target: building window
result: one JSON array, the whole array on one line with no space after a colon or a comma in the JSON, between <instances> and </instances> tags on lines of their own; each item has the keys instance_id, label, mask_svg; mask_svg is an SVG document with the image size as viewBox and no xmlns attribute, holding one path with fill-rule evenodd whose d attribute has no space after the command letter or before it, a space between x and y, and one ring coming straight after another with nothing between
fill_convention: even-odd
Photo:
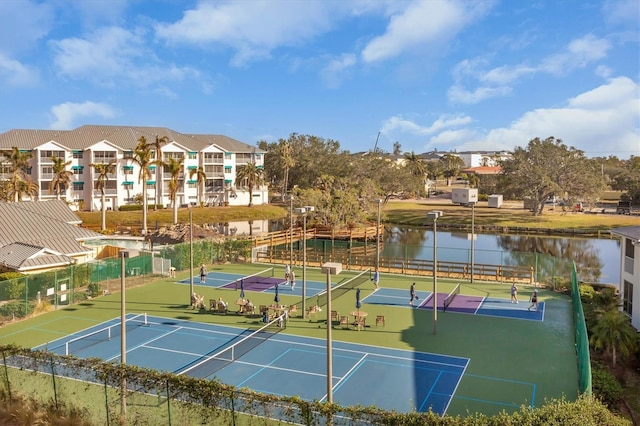
<instances>
[{"instance_id":1,"label":"building window","mask_svg":"<svg viewBox=\"0 0 640 426\"><path fill-rule=\"evenodd\" d=\"M73 185L73 190L79 191L83 191L84 189L84 183L82 182L74 182Z\"/></svg>"},{"instance_id":2,"label":"building window","mask_svg":"<svg viewBox=\"0 0 640 426\"><path fill-rule=\"evenodd\" d=\"M633 283L625 280L623 286L624 286L622 303L623 311L627 313L630 316L632 316L632 312L633 290Z\"/></svg>"},{"instance_id":3,"label":"building window","mask_svg":"<svg viewBox=\"0 0 640 426\"><path fill-rule=\"evenodd\" d=\"M83 151L73 151L73 153L72 155L74 159L82 159L83 157Z\"/></svg>"},{"instance_id":4,"label":"building window","mask_svg":"<svg viewBox=\"0 0 640 426\"><path fill-rule=\"evenodd\" d=\"M51 161L51 157L55 157L61 159L65 159L65 152L63 151L43 150L44 151L40 151L40 156L41 160L44 160Z\"/></svg>"},{"instance_id":5,"label":"building window","mask_svg":"<svg viewBox=\"0 0 640 426\"><path fill-rule=\"evenodd\" d=\"M104 163L109 164L107 163L115 162L116 158L116 151L94 151L93 155L94 157L94 163Z\"/></svg>"},{"instance_id":6,"label":"building window","mask_svg":"<svg viewBox=\"0 0 640 426\"><path fill-rule=\"evenodd\" d=\"M124 182L123 185L124 189L128 190L132 190L133 188L133 183L131 182Z\"/></svg>"},{"instance_id":7,"label":"building window","mask_svg":"<svg viewBox=\"0 0 640 426\"><path fill-rule=\"evenodd\" d=\"M632 239L626 238L625 239L624 260L623 258L624 263L623 267L625 272L634 275L634 267L635 247Z\"/></svg>"},{"instance_id":8,"label":"building window","mask_svg":"<svg viewBox=\"0 0 640 426\"><path fill-rule=\"evenodd\" d=\"M73 174L76 175L83 175L83 168L73 168Z\"/></svg>"},{"instance_id":9,"label":"building window","mask_svg":"<svg viewBox=\"0 0 640 426\"><path fill-rule=\"evenodd\" d=\"M132 159L133 157L133 151L124 151L123 154L123 158L126 159Z\"/></svg>"},{"instance_id":10,"label":"building window","mask_svg":"<svg viewBox=\"0 0 640 426\"><path fill-rule=\"evenodd\" d=\"M228 152L226 152L224 156L225 160L231 160L232 158L232 153Z\"/></svg>"},{"instance_id":11,"label":"building window","mask_svg":"<svg viewBox=\"0 0 640 426\"><path fill-rule=\"evenodd\" d=\"M189 152L188 155L188 159L191 160L197 160L197 152Z\"/></svg>"},{"instance_id":12,"label":"building window","mask_svg":"<svg viewBox=\"0 0 640 426\"><path fill-rule=\"evenodd\" d=\"M195 189L197 188L197 183L194 181L188 181L188 188Z\"/></svg>"},{"instance_id":13,"label":"building window","mask_svg":"<svg viewBox=\"0 0 640 426\"><path fill-rule=\"evenodd\" d=\"M232 173L232 167L230 166L225 166L224 169L224 173L228 174Z\"/></svg>"}]
</instances>

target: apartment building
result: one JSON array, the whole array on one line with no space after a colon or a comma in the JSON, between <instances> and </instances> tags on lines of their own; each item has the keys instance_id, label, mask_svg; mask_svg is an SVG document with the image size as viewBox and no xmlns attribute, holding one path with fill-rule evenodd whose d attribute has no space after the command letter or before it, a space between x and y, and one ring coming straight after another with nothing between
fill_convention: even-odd
<instances>
[{"instance_id":1,"label":"apartment building","mask_svg":"<svg viewBox=\"0 0 640 426\"><path fill-rule=\"evenodd\" d=\"M611 233L619 238L621 242L621 255L619 292L622 304L621 309L631 318L631 322L635 329L640 332L640 226L630 226L626 227L612 229Z\"/></svg>"},{"instance_id":2,"label":"apartment building","mask_svg":"<svg viewBox=\"0 0 640 426\"><path fill-rule=\"evenodd\" d=\"M101 209L101 192L95 188L98 174L92 164L114 164L113 172L108 174L105 186L106 208L115 210L121 206L138 203L145 190L149 204L158 204L168 208L171 204L169 185L171 177L159 164L149 166L150 178L140 181L140 168L134 160L134 150L142 136L152 145L158 138L166 137L169 141L161 147L162 161L166 163L171 158L184 159L176 196L178 205L196 205L199 200L206 205L249 205L249 191L236 178L238 167L254 162L258 168L263 167L265 151L223 135L195 134L184 134L162 127L86 125L67 131L15 129L0 134L0 151L10 151L14 146L23 152L29 152L32 156L27 174L38 188L37 200L56 199L57 195L49 191L49 186L54 176L52 157L60 158L69 163L67 169L73 173L71 184L62 191L61 198L67 201L73 209L95 211ZM252 190L253 204L267 204L269 199L267 185ZM8 180L10 172L6 164L0 164L0 180ZM190 172L200 168L207 176L199 186L197 176Z\"/></svg>"}]
</instances>

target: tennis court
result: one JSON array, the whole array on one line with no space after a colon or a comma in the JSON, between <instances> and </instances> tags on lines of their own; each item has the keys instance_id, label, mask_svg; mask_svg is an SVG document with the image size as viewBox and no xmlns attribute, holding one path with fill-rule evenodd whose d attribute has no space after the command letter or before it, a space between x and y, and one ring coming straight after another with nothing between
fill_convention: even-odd
<instances>
[{"instance_id":1,"label":"tennis court","mask_svg":"<svg viewBox=\"0 0 640 426\"><path fill-rule=\"evenodd\" d=\"M200 283L200 276L194 277L194 283L201 286L217 288L229 290L243 290L248 291L274 293L276 284L278 285L279 291L283 291L290 295L302 296L302 279L297 276L295 289L288 285L286 285L284 277L275 276L276 273L273 266L255 274L246 275L214 271L207 273L205 283ZM327 288L325 282L306 280L306 293L308 297L315 295ZM190 279L184 279L177 282L181 284L190 284Z\"/></svg>"},{"instance_id":2,"label":"tennis court","mask_svg":"<svg viewBox=\"0 0 640 426\"><path fill-rule=\"evenodd\" d=\"M279 333L277 321L257 330L252 330L164 318L129 314L127 322L127 364L208 379L215 378L229 384L275 395L298 395L303 399L324 401L327 395L326 362L326 344L324 340ZM465 358L335 341L333 347L333 397L335 402L345 405L375 405L381 408L403 412L432 410L444 415L470 360ZM110 361L120 361L120 324L117 318L51 342L35 349L46 349L56 353L73 355L84 358L96 357Z\"/></svg>"},{"instance_id":3,"label":"tennis court","mask_svg":"<svg viewBox=\"0 0 640 426\"><path fill-rule=\"evenodd\" d=\"M511 299L463 294L464 287L456 287L461 289L459 293L438 293L437 301L438 305L438 310L465 314L489 316L537 321L544 321L545 303L540 301L538 311L526 309L531 305L527 302L511 303ZM409 303L409 291L392 288L380 288L362 300L364 304L373 304L412 307ZM414 304L413 308L433 310L433 292L415 291L419 298Z\"/></svg>"},{"instance_id":4,"label":"tennis court","mask_svg":"<svg viewBox=\"0 0 640 426\"><path fill-rule=\"evenodd\" d=\"M334 321L334 400L342 404L372 404L401 411L427 410L430 405L438 412L455 415L478 411L489 415L505 410L510 412L522 406L538 406L549 398L576 398L578 380L570 306L566 295L541 289L541 313L527 312L528 302L509 304L509 284L491 283L465 283L444 314L439 315L437 335L433 333L434 318L429 305L410 308L408 287L415 281L420 304L429 300L432 284L425 278L382 273L380 289L376 289L366 274L348 271L332 282L332 309L344 317L356 309L358 287L361 291L362 311L368 312L366 325L360 332ZM207 310L191 309L189 285L177 284L174 277L127 290L127 313L147 312L149 325L135 326L127 335L128 363L168 371L180 371L215 350L223 350L262 325L260 315L223 315ZM325 275L317 268L307 268L307 283L317 283L315 296L308 290L307 308L316 303L323 306L321 314L304 318L300 309L290 318L286 329L212 374L227 383L278 395L292 395L321 400L326 394L326 313ZM4 327L0 342L30 347L47 347L64 354L65 343L89 331L112 326L116 336L120 305L119 293L102 296ZM205 287L195 278L196 291L206 298L236 299L241 291L219 288L234 279L264 270L267 265L215 265ZM83 356L119 361L120 339L112 337L111 342L86 347L70 342L71 352ZM472 315L455 313L456 301L462 295L480 297L482 302ZM274 294L269 290L252 292L249 297L256 306L273 304ZM300 293L287 291L279 285L282 305L300 304ZM438 302L453 289L457 281L440 280ZM457 380L432 381L430 376L449 377L448 368L454 368ZM228 274L215 288L212 284L217 273ZM375 320L378 315L386 316L386 324L378 325ZM529 320L515 322L516 312ZM523 295L534 289L523 285ZM188 276L182 275L178 279L188 283ZM466 361L464 367L458 364L459 359ZM296 291L302 286L299 277Z\"/></svg>"}]
</instances>

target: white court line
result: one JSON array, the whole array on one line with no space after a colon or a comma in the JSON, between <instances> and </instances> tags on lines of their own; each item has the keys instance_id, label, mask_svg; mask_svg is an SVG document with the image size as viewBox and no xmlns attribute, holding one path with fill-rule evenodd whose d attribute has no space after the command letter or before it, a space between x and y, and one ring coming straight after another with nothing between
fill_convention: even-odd
<instances>
[{"instance_id":1,"label":"white court line","mask_svg":"<svg viewBox=\"0 0 640 426\"><path fill-rule=\"evenodd\" d=\"M136 349L144 346L148 343L152 342L167 336L176 332L181 329L179 327L164 334L162 334L138 345L134 346L130 348L127 348L126 353L128 353ZM120 356L122 354L117 355L107 359L105 360L108 362Z\"/></svg>"}]
</instances>

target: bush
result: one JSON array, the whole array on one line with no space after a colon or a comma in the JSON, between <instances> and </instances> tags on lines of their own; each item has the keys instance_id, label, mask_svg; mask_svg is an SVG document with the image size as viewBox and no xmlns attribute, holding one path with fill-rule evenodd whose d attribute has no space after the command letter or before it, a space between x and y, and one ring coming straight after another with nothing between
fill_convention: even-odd
<instances>
[{"instance_id":1,"label":"bush","mask_svg":"<svg viewBox=\"0 0 640 426\"><path fill-rule=\"evenodd\" d=\"M10 317L23 318L33 312L34 306L26 303L22 301L14 301L0 306L0 316L5 317Z\"/></svg>"},{"instance_id":2,"label":"bush","mask_svg":"<svg viewBox=\"0 0 640 426\"><path fill-rule=\"evenodd\" d=\"M141 204L130 204L126 205L123 205L118 208L119 211L136 211L143 210L143 205ZM152 209L155 207L157 209L164 209L164 206L160 205L156 205L150 204L147 206L147 210Z\"/></svg>"},{"instance_id":3,"label":"bush","mask_svg":"<svg viewBox=\"0 0 640 426\"><path fill-rule=\"evenodd\" d=\"M102 287L100 283L98 282L93 282L88 285L89 296L95 297L101 294L102 294Z\"/></svg>"},{"instance_id":4,"label":"bush","mask_svg":"<svg viewBox=\"0 0 640 426\"><path fill-rule=\"evenodd\" d=\"M0 273L0 281L5 281L14 279L19 278L24 276L24 274L17 272L11 271L6 272Z\"/></svg>"},{"instance_id":5,"label":"bush","mask_svg":"<svg viewBox=\"0 0 640 426\"><path fill-rule=\"evenodd\" d=\"M592 386L595 397L596 396L600 399L609 407L614 407L621 400L623 392L622 387L613 374L599 365L594 365L592 372Z\"/></svg>"}]
</instances>

